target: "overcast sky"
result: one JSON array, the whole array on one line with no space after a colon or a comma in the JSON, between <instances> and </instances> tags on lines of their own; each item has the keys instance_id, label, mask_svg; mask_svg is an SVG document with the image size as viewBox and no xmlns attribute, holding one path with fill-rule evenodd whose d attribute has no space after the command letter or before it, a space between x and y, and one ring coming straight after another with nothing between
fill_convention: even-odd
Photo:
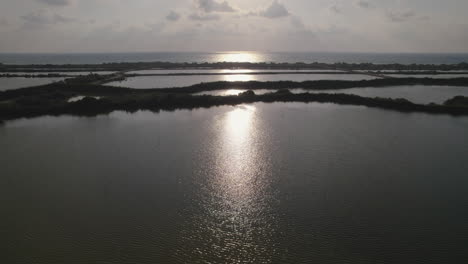
<instances>
[{"instance_id":1,"label":"overcast sky","mask_svg":"<svg viewBox=\"0 0 468 264\"><path fill-rule=\"evenodd\" d=\"M382 52L468 52L468 0L462 0L225 0L0 0L0 52L91 52L162 51L229 51L233 50L276 51L333 51Z\"/></svg>"}]
</instances>

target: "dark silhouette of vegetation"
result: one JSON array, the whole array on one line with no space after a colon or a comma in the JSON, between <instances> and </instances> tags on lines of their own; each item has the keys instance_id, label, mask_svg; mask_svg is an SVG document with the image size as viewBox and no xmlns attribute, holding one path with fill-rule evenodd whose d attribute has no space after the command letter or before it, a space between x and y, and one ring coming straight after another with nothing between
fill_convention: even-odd
<instances>
[{"instance_id":1,"label":"dark silhouette of vegetation","mask_svg":"<svg viewBox=\"0 0 468 264\"><path fill-rule=\"evenodd\" d=\"M390 78L388 79L379 79L355 81L335 80L322 80L298 82L290 81L260 82L256 81L242 82L227 82L223 81L219 82L202 83L186 87L173 88L157 89L158 91L176 93L196 93L206 91L222 90L234 88L243 89L249 89L253 90L258 89L269 89L273 90L284 89L301 88L307 90L330 90L354 88L365 87L382 87L408 85L430 85L453 86L468 86L468 78L433 79L431 78Z\"/></svg>"},{"instance_id":2,"label":"dark silhouette of vegetation","mask_svg":"<svg viewBox=\"0 0 468 264\"><path fill-rule=\"evenodd\" d=\"M456 102L450 100L443 105L432 104L426 105L416 104L404 99L369 98L346 94L309 93L293 94L287 88L300 88L320 90L372 86L376 87L394 85L413 84L468 85L468 78L450 79L388 79L365 81L322 81L300 82L263 82L230 83L226 82L199 84L191 87L166 89L140 89L119 88L85 83L79 84L76 80L71 82L65 81L42 86L0 92L0 120L6 120L24 117L33 117L43 115L59 115L63 114L84 115L93 115L107 113L116 110L134 111L143 109L155 111L164 110L187 109L258 102L317 102L367 106L406 112L440 113L458 115L468 115L468 110L465 99L455 98ZM224 89L228 86L232 87L245 88L249 90L237 96L196 96L191 93L208 90ZM254 89L270 89L279 91L256 96ZM82 100L68 103L69 98L76 96L87 96ZM91 98L98 95L100 99ZM93 76L88 76L93 80Z\"/></svg>"},{"instance_id":3,"label":"dark silhouette of vegetation","mask_svg":"<svg viewBox=\"0 0 468 264\"><path fill-rule=\"evenodd\" d=\"M137 94L144 95L150 93L154 93L189 94L207 91L224 90L233 88L249 90L263 89L272 90L301 88L307 90L330 90L366 87L373 87L377 88L382 87L408 85L430 85L453 86L464 86L468 87L468 78L435 79L427 78L407 78L381 79L354 81L334 80L322 80L298 82L290 81L262 82L255 81L243 82L218 82L202 83L186 87L165 88L155 89L138 89L114 87L95 84L110 77L114 77L116 75L95 75L83 76L45 85L4 91L0 91L0 100L8 100L16 97L52 93L62 93L73 96L76 95L103 96L116 95L120 96L130 94L132 95Z\"/></svg>"},{"instance_id":4,"label":"dark silhouette of vegetation","mask_svg":"<svg viewBox=\"0 0 468 264\"><path fill-rule=\"evenodd\" d=\"M457 96L444 102L444 105L447 106L465 107L468 107L468 97L461 96Z\"/></svg>"}]
</instances>

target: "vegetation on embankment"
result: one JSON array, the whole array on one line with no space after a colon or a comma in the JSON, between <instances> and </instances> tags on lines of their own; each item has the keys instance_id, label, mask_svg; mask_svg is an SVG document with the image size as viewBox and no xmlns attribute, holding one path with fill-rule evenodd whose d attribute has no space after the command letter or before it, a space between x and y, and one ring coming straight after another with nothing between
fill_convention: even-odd
<instances>
[{"instance_id":1,"label":"vegetation on embankment","mask_svg":"<svg viewBox=\"0 0 468 264\"><path fill-rule=\"evenodd\" d=\"M158 91L176 93L196 93L206 91L222 90L235 88L252 90L259 89L272 89L270 90L301 88L307 90L329 90L344 89L364 87L383 87L409 85L428 85L451 86L466 86L468 90L468 78L433 79L431 78L390 78L386 79L378 79L354 81L338 80L320 80L299 82L289 81L284 81L262 82L257 81L241 82L228 82L224 81L218 82L202 83L186 87L173 88L157 89Z\"/></svg>"},{"instance_id":2,"label":"vegetation on embankment","mask_svg":"<svg viewBox=\"0 0 468 264\"><path fill-rule=\"evenodd\" d=\"M359 81L331 80L320 80L299 82L289 81L259 82L260 81L238 82L229 82L223 81L219 82L201 83L186 87L143 89L124 88L93 84L98 83L112 75L97 75L90 75L67 79L63 81L40 86L16 89L14 90L0 91L0 101L22 96L34 96L44 94L61 93L69 96L77 95L102 96L132 94L164 93L181 94L189 94L210 91L229 89L241 89L250 90L263 89L272 90L301 88L305 90L330 90L354 88L365 87L381 87L411 85L429 85L452 86L464 86L468 88L468 78L435 79L427 78L402 78L363 80Z\"/></svg>"},{"instance_id":3,"label":"vegetation on embankment","mask_svg":"<svg viewBox=\"0 0 468 264\"><path fill-rule=\"evenodd\" d=\"M134 111L139 110L150 110L154 111L165 110L186 109L259 102L311 102L330 103L365 106L407 112L441 113L456 115L468 115L468 106L464 103L467 99L456 99L456 103L447 102L443 105L431 104L427 105L415 104L404 99L369 98L346 94L309 93L293 94L283 88L300 88L321 90L372 86L376 87L409 84L422 84L459 85L468 86L468 78L458 79L421 79L393 79L362 81L332 81L292 82L262 82L231 83L225 82L201 84L184 88L162 89L149 89L143 90L96 85L61 82L42 86L0 92L0 120L6 120L24 117L32 117L44 115L59 115L63 114L82 115L94 115L106 113L116 110ZM261 95L256 95L252 90L237 96L195 96L190 93L209 90L224 89L228 86L253 90L258 89L279 89L279 91ZM70 104L68 99L77 95L88 96L84 99ZM94 99L89 96L98 96L102 99Z\"/></svg>"}]
</instances>

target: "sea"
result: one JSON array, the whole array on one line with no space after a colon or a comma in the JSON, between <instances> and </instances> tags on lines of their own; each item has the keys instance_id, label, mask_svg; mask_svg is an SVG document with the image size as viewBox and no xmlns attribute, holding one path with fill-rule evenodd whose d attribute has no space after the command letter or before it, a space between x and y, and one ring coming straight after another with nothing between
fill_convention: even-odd
<instances>
[{"instance_id":1,"label":"sea","mask_svg":"<svg viewBox=\"0 0 468 264\"><path fill-rule=\"evenodd\" d=\"M157 61L172 62L195 62L199 63L206 62L250 62L254 63L258 62L293 63L298 62L311 63L315 62L326 63L336 63L340 62L351 63L364 63L387 64L395 63L404 64L456 64L464 62L468 62L468 54L464 53L352 53L308 52L264 52L242 51L232 51L228 52L151 52L109 53L0 53L0 63L9 64L94 64L124 62L153 62Z\"/></svg>"}]
</instances>

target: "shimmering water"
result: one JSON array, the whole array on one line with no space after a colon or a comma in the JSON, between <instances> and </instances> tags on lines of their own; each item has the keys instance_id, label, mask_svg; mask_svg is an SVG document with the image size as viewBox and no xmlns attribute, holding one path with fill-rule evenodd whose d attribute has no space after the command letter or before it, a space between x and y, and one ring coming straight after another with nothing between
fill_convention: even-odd
<instances>
[{"instance_id":1,"label":"shimmering water","mask_svg":"<svg viewBox=\"0 0 468 264\"><path fill-rule=\"evenodd\" d=\"M205 82L227 81L231 82L240 81L295 81L300 82L310 80L364 80L375 79L376 77L366 75L354 74L286 74L264 75L233 74L235 75L214 75L204 76L200 75L180 76L150 76L130 77L123 81L119 81L108 83L107 85L113 86L135 88L158 88L179 87L183 87Z\"/></svg>"},{"instance_id":2,"label":"shimmering water","mask_svg":"<svg viewBox=\"0 0 468 264\"><path fill-rule=\"evenodd\" d=\"M468 118L443 115L409 114L358 107L323 104L281 104L277 103L159 113L141 112L130 114L120 112L92 118L64 117L46 117L8 122L0 127L0 166L2 173L0 188L2 259L5 263L305 263L462 263L468 258L466 247L468 233L468 179L465 174L468 169Z\"/></svg>"},{"instance_id":3,"label":"shimmering water","mask_svg":"<svg viewBox=\"0 0 468 264\"><path fill-rule=\"evenodd\" d=\"M12 78L0 78L0 91L10 90L15 89L42 85L59 81L66 79L64 78L31 78L18 77L14 77Z\"/></svg>"}]
</instances>

